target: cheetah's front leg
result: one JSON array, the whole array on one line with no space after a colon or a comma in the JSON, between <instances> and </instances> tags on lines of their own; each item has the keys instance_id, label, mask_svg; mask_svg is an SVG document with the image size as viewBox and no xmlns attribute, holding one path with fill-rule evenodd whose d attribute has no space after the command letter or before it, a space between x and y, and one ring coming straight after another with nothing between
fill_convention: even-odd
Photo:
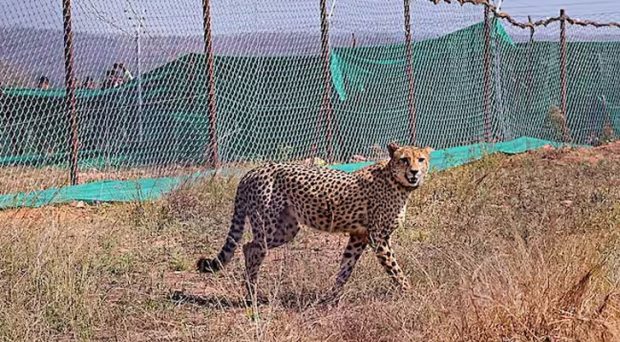
<instances>
[{"instance_id":1,"label":"cheetah's front leg","mask_svg":"<svg viewBox=\"0 0 620 342\"><path fill-rule=\"evenodd\" d=\"M410 288L408 281L398 264L394 255L389 236L387 237L381 237L371 236L371 245L374 250L377 257L383 267L392 279L401 289L406 290Z\"/></svg>"},{"instance_id":2,"label":"cheetah's front leg","mask_svg":"<svg viewBox=\"0 0 620 342\"><path fill-rule=\"evenodd\" d=\"M337 302L339 298L342 289L350 277L355 266L368 244L368 234L351 234L347 245L343 254L338 275L334 286L320 302Z\"/></svg>"},{"instance_id":3,"label":"cheetah's front leg","mask_svg":"<svg viewBox=\"0 0 620 342\"><path fill-rule=\"evenodd\" d=\"M335 287L338 289L342 288L349 278L352 272L355 265L359 259L366 247L368 243L368 235L362 235L352 234L349 239L349 240L342 257L339 274L338 274Z\"/></svg>"}]
</instances>

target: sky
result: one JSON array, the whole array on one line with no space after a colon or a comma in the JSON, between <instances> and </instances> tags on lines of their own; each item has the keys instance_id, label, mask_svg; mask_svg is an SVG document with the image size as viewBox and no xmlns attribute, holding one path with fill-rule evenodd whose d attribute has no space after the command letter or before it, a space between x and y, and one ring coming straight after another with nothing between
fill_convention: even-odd
<instances>
[{"instance_id":1,"label":"sky","mask_svg":"<svg viewBox=\"0 0 620 342\"><path fill-rule=\"evenodd\" d=\"M76 31L95 33L130 33L136 30L137 18L142 14L146 19L142 21L145 31L152 35L199 35L202 31L202 0L73 0L74 27ZM272 32L293 31L297 32L314 31L319 28L319 0L211 0L213 29L214 34L228 35L243 32ZM344 32L399 30L402 23L402 0L329 0L329 12L333 12L330 19L334 31L340 30ZM525 21L530 14L534 20L557 15L560 8L565 8L569 15L579 18L590 18L602 21L620 20L620 2L612 0L503 0L501 9ZM61 0L0 0L0 27L24 27L44 29L56 29L62 26ZM435 5L427 0L412 0L412 15L414 32L435 32L439 34L481 19L481 8L470 5Z\"/></svg>"}]
</instances>

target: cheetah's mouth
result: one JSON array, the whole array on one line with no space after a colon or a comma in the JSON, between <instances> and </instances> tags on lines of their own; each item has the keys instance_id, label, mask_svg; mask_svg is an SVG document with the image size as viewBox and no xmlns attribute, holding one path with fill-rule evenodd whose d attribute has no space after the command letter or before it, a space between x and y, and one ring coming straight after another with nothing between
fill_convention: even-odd
<instances>
[{"instance_id":1,"label":"cheetah's mouth","mask_svg":"<svg viewBox=\"0 0 620 342\"><path fill-rule=\"evenodd\" d=\"M420 178L418 175L408 174L407 174L405 178L409 182L410 186L415 187L419 186Z\"/></svg>"}]
</instances>

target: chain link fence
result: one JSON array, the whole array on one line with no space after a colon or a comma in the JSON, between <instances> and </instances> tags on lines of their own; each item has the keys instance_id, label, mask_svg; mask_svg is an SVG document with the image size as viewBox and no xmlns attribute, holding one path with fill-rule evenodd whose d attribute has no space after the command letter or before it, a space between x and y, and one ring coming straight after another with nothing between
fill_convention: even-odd
<instances>
[{"instance_id":1,"label":"chain link fence","mask_svg":"<svg viewBox=\"0 0 620 342\"><path fill-rule=\"evenodd\" d=\"M187 174L221 165L231 166L266 161L297 161L318 157L333 162L345 162L362 157L373 158L390 140L432 146L437 149L526 137L593 145L618 136L620 130L620 25L604 15L588 20L576 20L566 13L537 22L504 14L485 1L462 1L458 4L417 0L386 5L375 0L333 0L252 2L195 0L161 1L11 1L0 24L0 194L43 189L106 179L133 179Z\"/></svg>"}]
</instances>

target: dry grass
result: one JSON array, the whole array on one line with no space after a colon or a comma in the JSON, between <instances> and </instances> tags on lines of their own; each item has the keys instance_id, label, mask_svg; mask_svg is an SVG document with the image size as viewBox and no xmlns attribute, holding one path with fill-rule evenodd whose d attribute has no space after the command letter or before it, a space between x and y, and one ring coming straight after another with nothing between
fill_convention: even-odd
<instances>
[{"instance_id":1,"label":"dry grass","mask_svg":"<svg viewBox=\"0 0 620 342\"><path fill-rule=\"evenodd\" d=\"M239 254L224 272L211 276L198 275L192 268L198 255L217 253L228 227L236 179L211 178L154 203L111 205L82 208L62 207L0 212L4 227L0 231L0 341L95 340L146 341L162 340L253 341L620 341L619 245L620 209L620 143L590 151L541 151L514 157L493 156L467 166L433 175L412 200L406 228L394 236L397 256L414 286L412 291L401 295L391 290L390 283L371 253L365 253L354 273L341 303L334 307L314 305L315 301L332 284L346 238L304 230L293 244L271 251L261 271L260 289L270 302L252 314L243 304L242 282L243 264Z\"/></svg>"}]
</instances>

